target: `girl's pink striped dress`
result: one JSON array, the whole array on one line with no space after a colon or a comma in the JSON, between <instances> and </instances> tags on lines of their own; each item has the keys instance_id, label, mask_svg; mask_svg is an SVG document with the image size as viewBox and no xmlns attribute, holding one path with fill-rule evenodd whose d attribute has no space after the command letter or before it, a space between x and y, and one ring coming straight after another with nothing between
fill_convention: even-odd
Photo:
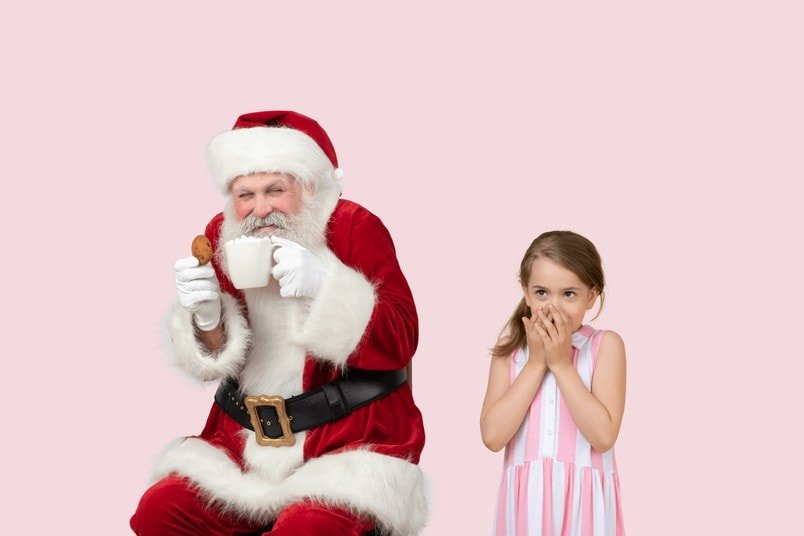
<instances>
[{"instance_id":1,"label":"girl's pink striped dress","mask_svg":"<svg viewBox=\"0 0 804 536\"><path fill-rule=\"evenodd\" d=\"M518 536L620 536L624 534L620 504L619 482L613 449L603 454L592 450L588 442L578 430L565 404L553 375L548 370L519 430L507 445L497 507L494 534ZM585 325L573 334L573 363L586 386L590 389L600 341L604 332ZM515 352L511 361L511 382L518 375L528 358L527 351L520 349Z\"/></svg>"}]
</instances>

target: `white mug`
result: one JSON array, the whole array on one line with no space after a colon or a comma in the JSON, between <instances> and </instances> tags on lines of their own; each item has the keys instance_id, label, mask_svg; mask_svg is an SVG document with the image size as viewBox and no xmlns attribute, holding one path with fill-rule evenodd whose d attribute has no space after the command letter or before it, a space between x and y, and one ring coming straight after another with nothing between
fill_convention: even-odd
<instances>
[{"instance_id":1,"label":"white mug","mask_svg":"<svg viewBox=\"0 0 804 536\"><path fill-rule=\"evenodd\" d=\"M270 281L273 258L273 245L269 237L262 238L252 237L240 237L240 238L228 241L224 245L224 255L229 277L237 289L246 289L264 287L268 285Z\"/></svg>"}]
</instances>

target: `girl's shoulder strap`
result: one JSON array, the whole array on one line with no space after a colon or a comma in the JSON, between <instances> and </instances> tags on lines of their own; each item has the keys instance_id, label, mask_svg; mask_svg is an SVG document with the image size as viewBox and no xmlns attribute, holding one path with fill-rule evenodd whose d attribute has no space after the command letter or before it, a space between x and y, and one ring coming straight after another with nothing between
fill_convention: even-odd
<instances>
[{"instance_id":1,"label":"girl's shoulder strap","mask_svg":"<svg viewBox=\"0 0 804 536\"><path fill-rule=\"evenodd\" d=\"M599 348L603 337L609 330L596 329L590 337L591 350L592 368L594 370L596 365Z\"/></svg>"}]
</instances>

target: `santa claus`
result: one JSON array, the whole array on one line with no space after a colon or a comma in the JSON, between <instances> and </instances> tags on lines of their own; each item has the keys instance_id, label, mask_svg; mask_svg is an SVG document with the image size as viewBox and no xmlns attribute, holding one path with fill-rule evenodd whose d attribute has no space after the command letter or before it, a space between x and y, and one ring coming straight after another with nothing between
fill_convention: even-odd
<instances>
[{"instance_id":1,"label":"santa claus","mask_svg":"<svg viewBox=\"0 0 804 536\"><path fill-rule=\"evenodd\" d=\"M176 439L159 459L153 485L144 493L130 525L140 536L267 534L354 535L370 533L417 534L427 521L424 477L417 464L424 442L423 422L404 376L417 346L417 316L410 289L399 267L391 237L379 218L357 204L340 198L340 171L332 144L323 129L314 120L294 112L259 112L240 116L233 129L214 137L207 151L214 180L228 197L224 212L214 217L205 230L215 252L210 267L191 257L175 262L175 276L179 299L169 321L176 363L196 379L221 381L205 427L199 436ZM224 249L218 245L242 236L271 237L273 265L267 286L237 290L230 281Z\"/></svg>"}]
</instances>

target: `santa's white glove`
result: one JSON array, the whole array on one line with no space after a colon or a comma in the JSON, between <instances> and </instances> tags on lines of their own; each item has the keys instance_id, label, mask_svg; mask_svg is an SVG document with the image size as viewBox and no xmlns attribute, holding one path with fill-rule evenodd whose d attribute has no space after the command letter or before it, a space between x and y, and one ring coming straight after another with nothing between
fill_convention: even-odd
<instances>
[{"instance_id":1,"label":"santa's white glove","mask_svg":"<svg viewBox=\"0 0 804 536\"><path fill-rule=\"evenodd\" d=\"M210 263L199 267L199 261L194 257L189 257L178 260L174 265L176 286L179 299L182 306L193 314L193 319L197 327L203 331L210 331L216 328L220 322L221 312L221 304L217 279L213 268Z\"/></svg>"},{"instance_id":2,"label":"santa's white glove","mask_svg":"<svg viewBox=\"0 0 804 536\"><path fill-rule=\"evenodd\" d=\"M272 275L280 284L280 296L285 297L305 297L314 298L318 293L326 273L326 266L320 258L304 247L292 241L273 235L272 242L275 246L273 254L275 264L272 270Z\"/></svg>"}]
</instances>

